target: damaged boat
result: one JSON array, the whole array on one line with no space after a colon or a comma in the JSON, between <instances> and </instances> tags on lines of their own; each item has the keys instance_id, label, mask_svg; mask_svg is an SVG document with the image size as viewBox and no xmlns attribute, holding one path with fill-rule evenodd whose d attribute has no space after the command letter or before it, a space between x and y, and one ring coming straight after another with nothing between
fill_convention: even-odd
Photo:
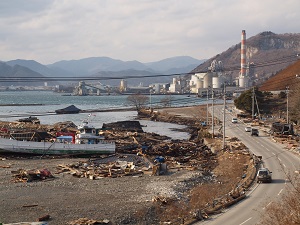
<instances>
[{"instance_id":1,"label":"damaged boat","mask_svg":"<svg viewBox=\"0 0 300 225\"><path fill-rule=\"evenodd\" d=\"M73 105L71 105L67 107L62 109L55 110L56 114L76 114L80 112L82 110Z\"/></svg>"},{"instance_id":2,"label":"damaged boat","mask_svg":"<svg viewBox=\"0 0 300 225\"><path fill-rule=\"evenodd\" d=\"M89 125L89 123L85 121L81 126L78 126L78 133L76 134L61 135L54 138L50 141L43 140L37 141L29 141L25 137L22 141L21 137L17 138L12 134L0 137L0 148L2 151L16 153L22 153L44 155L75 155L98 154L115 154L115 142L106 140L105 141L104 137L98 134L98 130L93 126Z\"/></svg>"}]
</instances>

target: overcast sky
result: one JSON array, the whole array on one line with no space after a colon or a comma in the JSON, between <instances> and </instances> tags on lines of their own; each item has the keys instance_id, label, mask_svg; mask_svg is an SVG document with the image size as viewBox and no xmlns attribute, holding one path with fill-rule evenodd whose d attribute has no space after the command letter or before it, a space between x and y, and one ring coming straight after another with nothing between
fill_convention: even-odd
<instances>
[{"instance_id":1,"label":"overcast sky","mask_svg":"<svg viewBox=\"0 0 300 225\"><path fill-rule=\"evenodd\" d=\"M145 63L159 60L176 56L189 56L199 59L207 59L226 50L236 44L240 43L241 31L246 30L247 39L264 31L271 31L278 34L285 33L300 33L300 0L185 0L0 0L0 61L19 59L35 60L43 64L49 64L62 60L82 59L83 58L105 56L126 61L136 60Z\"/></svg>"}]
</instances>

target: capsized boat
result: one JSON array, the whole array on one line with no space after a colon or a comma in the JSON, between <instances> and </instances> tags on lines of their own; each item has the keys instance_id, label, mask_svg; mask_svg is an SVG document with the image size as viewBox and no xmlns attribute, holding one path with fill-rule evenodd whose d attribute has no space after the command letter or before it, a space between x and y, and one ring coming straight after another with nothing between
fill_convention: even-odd
<instances>
[{"instance_id":1,"label":"capsized boat","mask_svg":"<svg viewBox=\"0 0 300 225\"><path fill-rule=\"evenodd\" d=\"M56 114L76 114L80 112L82 110L73 105L71 105L67 107L62 109L55 110Z\"/></svg>"},{"instance_id":2,"label":"capsized boat","mask_svg":"<svg viewBox=\"0 0 300 225\"><path fill-rule=\"evenodd\" d=\"M0 137L0 149L3 151L17 153L24 153L48 155L63 155L96 154L115 154L115 142L106 140L105 141L104 137L97 134L97 129L90 125L85 121L82 125L78 126L78 134L71 136L59 136L55 138L52 142L44 141L39 142L22 140L17 140L11 136L8 138Z\"/></svg>"}]
</instances>

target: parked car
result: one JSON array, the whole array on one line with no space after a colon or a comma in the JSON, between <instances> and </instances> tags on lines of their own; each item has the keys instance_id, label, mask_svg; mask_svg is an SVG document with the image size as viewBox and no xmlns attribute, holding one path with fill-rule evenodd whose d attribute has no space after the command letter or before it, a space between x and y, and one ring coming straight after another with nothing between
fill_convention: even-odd
<instances>
[{"instance_id":1,"label":"parked car","mask_svg":"<svg viewBox=\"0 0 300 225\"><path fill-rule=\"evenodd\" d=\"M251 132L251 128L252 127L248 126L246 127L245 128L246 133L247 132Z\"/></svg>"},{"instance_id":2,"label":"parked car","mask_svg":"<svg viewBox=\"0 0 300 225\"><path fill-rule=\"evenodd\" d=\"M254 128L252 128L251 131L251 136L255 136L253 135L258 136L259 136L259 132L258 129Z\"/></svg>"},{"instance_id":3,"label":"parked car","mask_svg":"<svg viewBox=\"0 0 300 225\"><path fill-rule=\"evenodd\" d=\"M238 121L238 119L236 118L232 118L232 123L237 123Z\"/></svg>"},{"instance_id":4,"label":"parked car","mask_svg":"<svg viewBox=\"0 0 300 225\"><path fill-rule=\"evenodd\" d=\"M267 168L261 168L258 170L257 177L257 182L272 182L272 172L268 170L270 169Z\"/></svg>"}]
</instances>

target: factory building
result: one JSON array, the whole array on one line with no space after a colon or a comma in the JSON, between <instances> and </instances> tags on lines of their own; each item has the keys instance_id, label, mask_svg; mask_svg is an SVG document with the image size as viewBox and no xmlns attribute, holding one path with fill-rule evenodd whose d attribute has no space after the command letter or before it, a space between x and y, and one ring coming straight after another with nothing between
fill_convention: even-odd
<instances>
[{"instance_id":1,"label":"factory building","mask_svg":"<svg viewBox=\"0 0 300 225\"><path fill-rule=\"evenodd\" d=\"M221 89L225 81L225 78L223 70L223 65L221 61L219 61L213 60L210 67L208 69L209 71L205 73L196 73L193 75L191 75L191 78L189 84L191 93L194 93L199 95L202 96L204 92L206 93L208 88L209 89Z\"/></svg>"},{"instance_id":2,"label":"factory building","mask_svg":"<svg viewBox=\"0 0 300 225\"><path fill-rule=\"evenodd\" d=\"M173 78L171 85L170 83L169 92L172 93L181 93L183 88L185 85L185 83L181 81L181 79L177 77L175 78Z\"/></svg>"}]
</instances>

